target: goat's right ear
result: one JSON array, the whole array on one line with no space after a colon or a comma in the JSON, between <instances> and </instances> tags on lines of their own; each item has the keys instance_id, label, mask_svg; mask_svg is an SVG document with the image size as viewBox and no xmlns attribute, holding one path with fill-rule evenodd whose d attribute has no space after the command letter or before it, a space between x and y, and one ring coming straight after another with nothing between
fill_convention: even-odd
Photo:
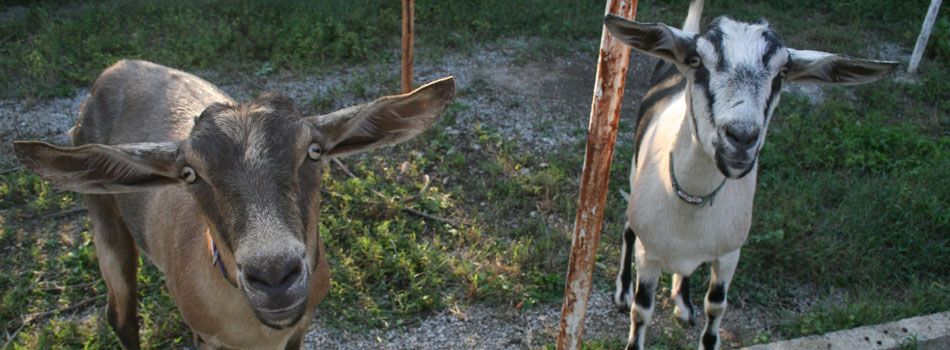
<instances>
[{"instance_id":1,"label":"goat's right ear","mask_svg":"<svg viewBox=\"0 0 950 350\"><path fill-rule=\"evenodd\" d=\"M306 118L321 136L326 156L341 156L401 142L413 138L430 127L445 111L453 99L455 92L455 82L453 77L447 77L429 83L406 94L382 97L370 103L346 108L329 114Z\"/></svg>"},{"instance_id":2,"label":"goat's right ear","mask_svg":"<svg viewBox=\"0 0 950 350\"><path fill-rule=\"evenodd\" d=\"M685 62L688 47L695 34L685 32L661 23L643 23L632 21L622 17L610 14L605 17L604 24L613 35L622 42L640 51L659 58L677 63Z\"/></svg>"},{"instance_id":3,"label":"goat's right ear","mask_svg":"<svg viewBox=\"0 0 950 350\"><path fill-rule=\"evenodd\" d=\"M59 147L44 142L28 141L16 141L14 145L15 156L28 169L56 185L75 192L98 194L133 192L180 182L176 165L180 143L174 142L126 144L111 146L96 144L88 144L75 147Z\"/></svg>"}]
</instances>

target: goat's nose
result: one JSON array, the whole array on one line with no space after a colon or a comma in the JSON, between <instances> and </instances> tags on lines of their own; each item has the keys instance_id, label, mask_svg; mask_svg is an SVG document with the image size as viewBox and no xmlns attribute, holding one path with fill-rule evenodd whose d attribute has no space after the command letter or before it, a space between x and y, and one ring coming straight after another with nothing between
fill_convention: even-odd
<instances>
[{"instance_id":1,"label":"goat's nose","mask_svg":"<svg viewBox=\"0 0 950 350\"><path fill-rule=\"evenodd\" d=\"M249 264L244 267L244 274L250 288L268 294L283 292L287 290L303 277L304 273L303 261L300 259L291 255L285 255L262 259L257 263Z\"/></svg>"},{"instance_id":2,"label":"goat's nose","mask_svg":"<svg viewBox=\"0 0 950 350\"><path fill-rule=\"evenodd\" d=\"M759 136L759 129L758 127L739 124L730 124L725 127L725 136L729 143L738 150L747 150L755 145Z\"/></svg>"}]
</instances>

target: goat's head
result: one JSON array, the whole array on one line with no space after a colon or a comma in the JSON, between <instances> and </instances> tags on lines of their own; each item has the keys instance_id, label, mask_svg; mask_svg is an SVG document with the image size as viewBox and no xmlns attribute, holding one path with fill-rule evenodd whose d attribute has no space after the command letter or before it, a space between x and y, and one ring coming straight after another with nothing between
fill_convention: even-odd
<instances>
[{"instance_id":1,"label":"goat's head","mask_svg":"<svg viewBox=\"0 0 950 350\"><path fill-rule=\"evenodd\" d=\"M183 186L192 196L218 249L227 276L243 294L259 320L272 328L281 329L295 324L305 312L311 288L310 281L318 260L317 237L319 218L321 168L329 158L395 143L410 139L428 128L441 116L454 96L454 78L447 78L426 85L409 94L384 97L367 104L351 107L327 115L302 117L287 99L275 94L264 94L252 102L238 105L216 104L209 106L197 117L189 137L183 141L111 145L89 144L66 149L39 142L16 142L15 151L21 163L48 180L75 192L107 194L138 191L171 185Z\"/></svg>"},{"instance_id":2,"label":"goat's head","mask_svg":"<svg viewBox=\"0 0 950 350\"><path fill-rule=\"evenodd\" d=\"M714 159L720 171L727 177L740 178L753 169L761 149L772 114L779 100L784 81L819 82L837 84L861 84L879 79L895 66L896 62L864 60L824 52L795 50L785 46L767 22L763 20L750 24L737 21L725 16L714 19L703 33L690 33L662 24L646 24L631 21L609 14L605 20L606 27L621 41L643 52L674 63L678 69L689 80L686 93L687 109L687 122L691 123L694 138L707 154Z\"/></svg>"}]
</instances>

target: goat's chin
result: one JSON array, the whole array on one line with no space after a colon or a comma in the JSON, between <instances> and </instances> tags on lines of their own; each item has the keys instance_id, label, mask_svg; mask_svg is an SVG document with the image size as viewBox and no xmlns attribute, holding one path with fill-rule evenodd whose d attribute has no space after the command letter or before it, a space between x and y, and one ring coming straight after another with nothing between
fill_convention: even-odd
<instances>
[{"instance_id":1,"label":"goat's chin","mask_svg":"<svg viewBox=\"0 0 950 350\"><path fill-rule=\"evenodd\" d=\"M253 312L259 321L268 327L277 330L283 330L295 326L301 319L306 312L307 301L305 300L297 305L289 309L275 312L252 307Z\"/></svg>"},{"instance_id":2,"label":"goat's chin","mask_svg":"<svg viewBox=\"0 0 950 350\"><path fill-rule=\"evenodd\" d=\"M728 178L733 179L741 179L750 173L755 167L757 157L753 157L748 160L736 161L727 157L723 156L721 152L716 152L715 158L717 167L722 174Z\"/></svg>"}]
</instances>

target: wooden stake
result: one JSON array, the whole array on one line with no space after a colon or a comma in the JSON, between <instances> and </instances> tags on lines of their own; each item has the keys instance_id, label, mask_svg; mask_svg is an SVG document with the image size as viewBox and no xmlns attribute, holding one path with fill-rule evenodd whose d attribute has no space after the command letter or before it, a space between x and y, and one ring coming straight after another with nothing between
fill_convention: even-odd
<instances>
[{"instance_id":1,"label":"wooden stake","mask_svg":"<svg viewBox=\"0 0 950 350\"><path fill-rule=\"evenodd\" d=\"M572 243L572 248L563 304L557 346L559 350L579 350L583 333L583 325L592 282L593 270L603 217L611 166L630 51L629 47L612 37L604 26L602 36L590 118L588 139ZM631 19L635 17L637 1L607 0L606 14L614 14Z\"/></svg>"},{"instance_id":2,"label":"wooden stake","mask_svg":"<svg viewBox=\"0 0 950 350\"><path fill-rule=\"evenodd\" d=\"M413 81L413 65L414 55L413 51L414 31L414 0L403 0L402 11L403 20L402 25L402 64L401 87L402 93L408 93L412 91Z\"/></svg>"},{"instance_id":3,"label":"wooden stake","mask_svg":"<svg viewBox=\"0 0 950 350\"><path fill-rule=\"evenodd\" d=\"M939 8L941 4L942 0L932 0L916 43L908 68L907 74L911 76L915 74L927 44L931 31L936 19Z\"/></svg>"}]
</instances>

